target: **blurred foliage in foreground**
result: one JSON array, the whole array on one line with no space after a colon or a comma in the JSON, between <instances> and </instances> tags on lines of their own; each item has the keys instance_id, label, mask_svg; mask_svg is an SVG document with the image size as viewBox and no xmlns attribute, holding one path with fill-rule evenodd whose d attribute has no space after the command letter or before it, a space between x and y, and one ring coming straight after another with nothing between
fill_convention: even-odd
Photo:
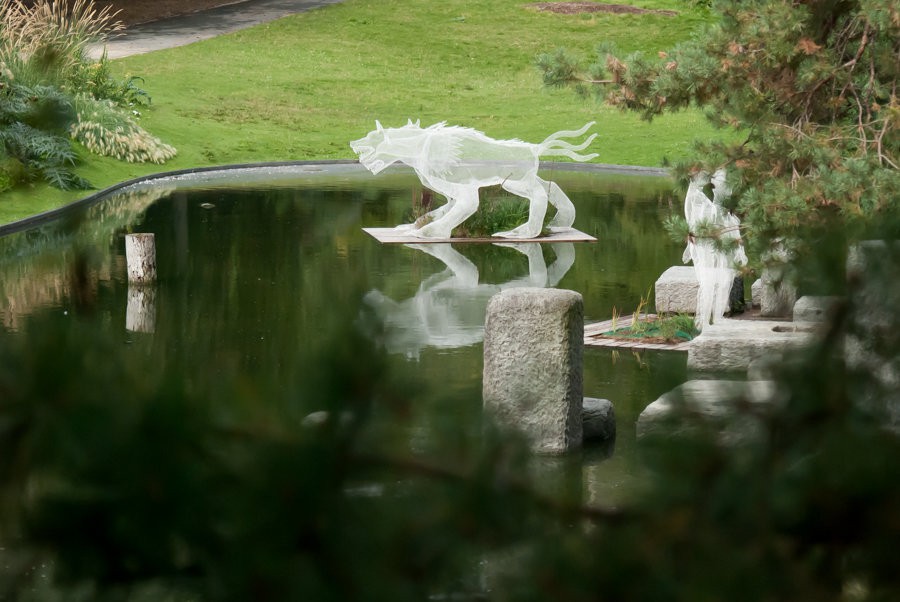
<instances>
[{"instance_id":1,"label":"blurred foliage in foreground","mask_svg":"<svg viewBox=\"0 0 900 602\"><path fill-rule=\"evenodd\" d=\"M516 438L483 425L443 424L429 429L413 428L416 392L386 370L386 363L349 327L334 332L328 348L314 350L295 367L296 381L268 398L250 394L247 382L209 373L203 358L189 358L177 369L155 363L110 337L99 337L77 316L34 315L0 353L0 598L27 600L612 600L623 601L896 600L900 595L896 550L900 544L900 441L897 434L897 349L900 247L875 247L820 346L805 357L780 364L781 395L771 406L736 405L748 427L735 439L699 425L688 435L643 441L649 474L645 493L625 508L586 506L573 488L548 486L545 462L530 458ZM843 340L858 341L850 362Z\"/></svg>"}]
</instances>

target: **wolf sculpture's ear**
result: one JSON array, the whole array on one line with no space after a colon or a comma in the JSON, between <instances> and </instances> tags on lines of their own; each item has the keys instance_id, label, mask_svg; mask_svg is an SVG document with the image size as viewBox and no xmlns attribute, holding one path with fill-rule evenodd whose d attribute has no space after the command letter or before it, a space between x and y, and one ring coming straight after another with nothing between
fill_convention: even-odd
<instances>
[{"instance_id":1,"label":"wolf sculpture's ear","mask_svg":"<svg viewBox=\"0 0 900 602\"><path fill-rule=\"evenodd\" d=\"M378 120L375 120L376 128L377 131L382 132L384 131L384 129L381 124Z\"/></svg>"}]
</instances>

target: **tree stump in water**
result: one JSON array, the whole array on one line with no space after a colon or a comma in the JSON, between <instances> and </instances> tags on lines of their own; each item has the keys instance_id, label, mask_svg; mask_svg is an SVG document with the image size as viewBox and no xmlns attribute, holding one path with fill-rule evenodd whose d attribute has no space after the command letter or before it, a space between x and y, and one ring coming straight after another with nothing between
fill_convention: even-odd
<instances>
[{"instance_id":1,"label":"tree stump in water","mask_svg":"<svg viewBox=\"0 0 900 602\"><path fill-rule=\"evenodd\" d=\"M154 234L143 233L126 235L125 241L126 257L129 282L135 284L146 284L156 281L156 259Z\"/></svg>"}]
</instances>

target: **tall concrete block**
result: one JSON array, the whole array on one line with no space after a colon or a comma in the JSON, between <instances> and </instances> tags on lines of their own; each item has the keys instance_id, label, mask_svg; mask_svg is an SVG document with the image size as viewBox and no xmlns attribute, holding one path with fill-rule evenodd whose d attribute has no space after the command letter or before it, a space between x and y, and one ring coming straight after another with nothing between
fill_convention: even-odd
<instances>
[{"instance_id":1,"label":"tall concrete block","mask_svg":"<svg viewBox=\"0 0 900 602\"><path fill-rule=\"evenodd\" d=\"M536 288L516 288L506 290L491 298L487 307L484 342L483 396L485 409L501 424L516 428L525 434L536 453L559 454L581 447L582 437L583 374L583 301L581 295L573 291Z\"/></svg>"}]
</instances>

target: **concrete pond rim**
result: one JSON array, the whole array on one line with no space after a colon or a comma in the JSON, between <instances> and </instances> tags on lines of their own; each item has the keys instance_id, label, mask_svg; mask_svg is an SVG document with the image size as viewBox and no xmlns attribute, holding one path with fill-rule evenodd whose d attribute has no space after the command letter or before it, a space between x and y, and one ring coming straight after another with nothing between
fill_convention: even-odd
<instances>
[{"instance_id":1,"label":"concrete pond rim","mask_svg":"<svg viewBox=\"0 0 900 602\"><path fill-rule=\"evenodd\" d=\"M304 170L312 167L321 168L317 175L340 166L358 165L360 169L364 169L356 159L336 159L247 163L192 168L154 173L126 180L103 189L59 207L36 214L0 226L0 237L23 231L55 220L75 210L87 207L105 199L114 193L128 187L160 180L185 176L212 174L216 172L233 172L255 170L267 168L298 169L297 175L304 175ZM593 163L551 162L540 162L540 169L579 172L614 174L630 176L671 177L668 170L661 168Z\"/></svg>"}]
</instances>

